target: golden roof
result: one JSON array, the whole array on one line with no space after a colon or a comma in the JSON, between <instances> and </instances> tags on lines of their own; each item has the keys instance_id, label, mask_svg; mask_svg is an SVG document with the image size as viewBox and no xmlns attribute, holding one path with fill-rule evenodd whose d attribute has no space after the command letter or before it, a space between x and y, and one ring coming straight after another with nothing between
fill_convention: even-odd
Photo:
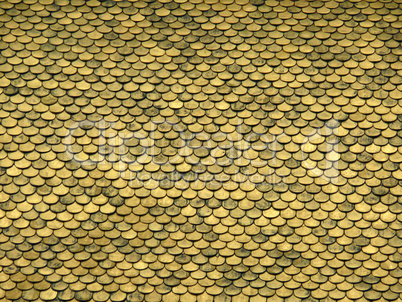
<instances>
[{"instance_id":1,"label":"golden roof","mask_svg":"<svg viewBox=\"0 0 402 302\"><path fill-rule=\"evenodd\" d=\"M94 301L98 302L217 301L398 301L402 292L402 205L402 132L402 9L400 1L385 1L163 0L156 1L6 0L0 2L0 298L4 301Z\"/></svg>"}]
</instances>

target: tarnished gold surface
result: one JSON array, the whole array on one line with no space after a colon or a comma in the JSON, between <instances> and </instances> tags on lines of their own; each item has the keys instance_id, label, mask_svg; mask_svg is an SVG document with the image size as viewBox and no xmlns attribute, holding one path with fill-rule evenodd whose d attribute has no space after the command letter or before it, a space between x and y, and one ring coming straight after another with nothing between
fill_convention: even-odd
<instances>
[{"instance_id":1,"label":"tarnished gold surface","mask_svg":"<svg viewBox=\"0 0 402 302\"><path fill-rule=\"evenodd\" d=\"M0 2L0 298L4 301L186 301L401 301L402 219L402 173L400 167L402 160L402 71L402 9L400 1L361 1L163 0L158 1L8 0Z\"/></svg>"}]
</instances>

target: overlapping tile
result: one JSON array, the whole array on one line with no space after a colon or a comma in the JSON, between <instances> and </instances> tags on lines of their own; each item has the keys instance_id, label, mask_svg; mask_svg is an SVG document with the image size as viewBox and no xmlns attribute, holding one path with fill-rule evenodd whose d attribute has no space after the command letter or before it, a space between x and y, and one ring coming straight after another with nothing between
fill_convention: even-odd
<instances>
[{"instance_id":1,"label":"overlapping tile","mask_svg":"<svg viewBox=\"0 0 402 302\"><path fill-rule=\"evenodd\" d=\"M401 221L401 122L400 3L396 1L261 1L257 0L167 1L118 1L11 0L0 2L0 297L5 301L256 301L306 300L317 301L400 301Z\"/></svg>"}]
</instances>

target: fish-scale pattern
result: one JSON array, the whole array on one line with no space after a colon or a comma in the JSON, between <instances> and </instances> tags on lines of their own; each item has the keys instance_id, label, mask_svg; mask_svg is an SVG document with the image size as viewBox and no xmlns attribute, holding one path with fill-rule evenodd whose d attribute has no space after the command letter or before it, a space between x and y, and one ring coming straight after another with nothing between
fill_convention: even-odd
<instances>
[{"instance_id":1,"label":"fish-scale pattern","mask_svg":"<svg viewBox=\"0 0 402 302\"><path fill-rule=\"evenodd\" d=\"M253 301L396 301L401 299L402 221L402 172L402 78L402 9L400 1L387 1L161 0L157 1L9 0L0 2L0 295L1 301Z\"/></svg>"}]
</instances>

